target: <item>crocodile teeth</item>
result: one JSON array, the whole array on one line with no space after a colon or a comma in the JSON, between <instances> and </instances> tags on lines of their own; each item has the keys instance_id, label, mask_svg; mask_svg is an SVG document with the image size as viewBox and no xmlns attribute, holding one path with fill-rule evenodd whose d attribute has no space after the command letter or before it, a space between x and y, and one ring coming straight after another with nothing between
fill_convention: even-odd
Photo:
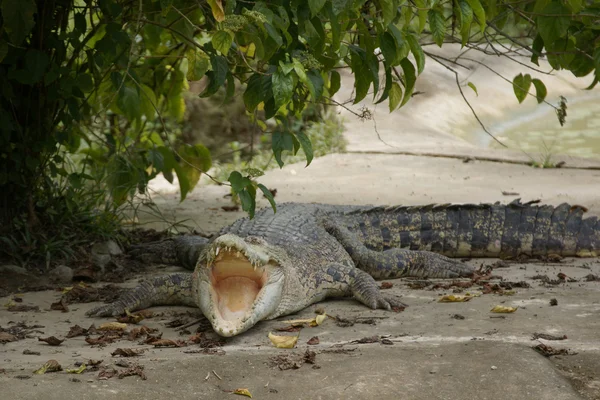
<instances>
[{"instance_id":1,"label":"crocodile teeth","mask_svg":"<svg viewBox=\"0 0 600 400\"><path fill-rule=\"evenodd\" d=\"M218 256L220 248L218 246L215 251L215 257Z\"/></svg>"}]
</instances>

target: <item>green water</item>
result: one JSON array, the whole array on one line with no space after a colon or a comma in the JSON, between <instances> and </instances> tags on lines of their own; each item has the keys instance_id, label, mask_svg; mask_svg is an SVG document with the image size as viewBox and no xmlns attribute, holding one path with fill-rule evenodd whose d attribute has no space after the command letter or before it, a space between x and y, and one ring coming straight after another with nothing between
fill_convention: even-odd
<instances>
[{"instance_id":1,"label":"green water","mask_svg":"<svg viewBox=\"0 0 600 400\"><path fill-rule=\"evenodd\" d=\"M566 123L561 128L556 115L554 109L546 105L540 106L535 110L527 114L518 115L499 123L490 126L492 133L502 142L512 149L525 151L537 160L547 154L565 154L583 157L600 157L600 97L594 97L568 103ZM466 139L487 147L500 148L501 146L489 137L486 133L479 129L471 132Z\"/></svg>"}]
</instances>

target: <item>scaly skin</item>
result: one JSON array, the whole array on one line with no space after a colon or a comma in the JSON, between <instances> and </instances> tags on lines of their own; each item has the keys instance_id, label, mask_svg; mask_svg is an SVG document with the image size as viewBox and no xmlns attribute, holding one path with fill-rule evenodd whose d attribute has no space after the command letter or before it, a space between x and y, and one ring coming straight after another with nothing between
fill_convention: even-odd
<instances>
[{"instance_id":1,"label":"scaly skin","mask_svg":"<svg viewBox=\"0 0 600 400\"><path fill-rule=\"evenodd\" d=\"M563 204L557 207L522 204L518 200L508 205L436 205L417 207L376 207L286 203L279 205L276 215L270 208L259 211L253 219L243 218L224 228L211 240L195 237L185 236L137 247L131 252L149 261L172 262L176 259L185 266L195 269L193 275L173 274L143 284L114 303L89 310L89 316L109 316L161 304L181 304L198 306L220 335L231 336L244 332L260 321L293 313L325 298L351 295L368 307L388 309L405 306L398 298L381 294L374 279L408 277L454 278L473 275L473 268L447 257L512 257L524 254L532 256L552 254L586 256L596 256L600 248L600 224L595 217L583 219L584 208ZM241 311L233 299L234 307L223 308L224 297L244 292L239 286L238 276L251 277L243 282L260 282L258 292L249 306ZM222 282L232 282L234 289L222 289Z\"/></svg>"}]
</instances>

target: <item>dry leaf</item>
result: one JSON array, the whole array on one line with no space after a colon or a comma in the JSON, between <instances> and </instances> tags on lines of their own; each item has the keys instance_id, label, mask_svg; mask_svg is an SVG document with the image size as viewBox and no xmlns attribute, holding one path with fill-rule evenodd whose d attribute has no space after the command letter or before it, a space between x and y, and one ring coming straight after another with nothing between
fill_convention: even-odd
<instances>
[{"instance_id":1,"label":"dry leaf","mask_svg":"<svg viewBox=\"0 0 600 400\"><path fill-rule=\"evenodd\" d=\"M307 341L307 345L318 345L320 341L318 337L316 336L313 337Z\"/></svg>"},{"instance_id":2,"label":"dry leaf","mask_svg":"<svg viewBox=\"0 0 600 400\"><path fill-rule=\"evenodd\" d=\"M214 17L216 21L221 22L225 21L224 9L222 4L222 0L208 0L208 2L211 8Z\"/></svg>"},{"instance_id":3,"label":"dry leaf","mask_svg":"<svg viewBox=\"0 0 600 400\"><path fill-rule=\"evenodd\" d=\"M510 307L498 305L491 309L490 312L497 313L511 313L515 312L518 308L519 307Z\"/></svg>"},{"instance_id":4,"label":"dry leaf","mask_svg":"<svg viewBox=\"0 0 600 400\"><path fill-rule=\"evenodd\" d=\"M275 346L275 347L280 348L294 348L298 340L298 336L288 336L274 335L273 333L269 333L268 337Z\"/></svg>"},{"instance_id":5,"label":"dry leaf","mask_svg":"<svg viewBox=\"0 0 600 400\"><path fill-rule=\"evenodd\" d=\"M252 398L252 394L250 392L247 388L239 388L234 391L233 390L233 394L241 395L246 396L250 398Z\"/></svg>"},{"instance_id":6,"label":"dry leaf","mask_svg":"<svg viewBox=\"0 0 600 400\"><path fill-rule=\"evenodd\" d=\"M132 357L137 356L142 354L147 349L140 348L136 349L128 348L118 348L113 352L110 354L113 356Z\"/></svg>"},{"instance_id":7,"label":"dry leaf","mask_svg":"<svg viewBox=\"0 0 600 400\"><path fill-rule=\"evenodd\" d=\"M81 364L81 365L79 368L75 369L66 369L65 372L70 373L76 374L80 374L85 371L87 367L86 364Z\"/></svg>"},{"instance_id":8,"label":"dry leaf","mask_svg":"<svg viewBox=\"0 0 600 400\"><path fill-rule=\"evenodd\" d=\"M16 336L8 333L9 332L0 332L0 343L3 343L10 342L18 340Z\"/></svg>"},{"instance_id":9,"label":"dry leaf","mask_svg":"<svg viewBox=\"0 0 600 400\"><path fill-rule=\"evenodd\" d=\"M457 295L446 295L441 298L440 298L438 302L444 302L442 303L449 302L466 302L472 299L475 296L467 295L463 296Z\"/></svg>"},{"instance_id":10,"label":"dry leaf","mask_svg":"<svg viewBox=\"0 0 600 400\"><path fill-rule=\"evenodd\" d=\"M34 371L34 374L44 374L48 372L54 372L61 371L62 369L61 365L55 360L49 360L40 368Z\"/></svg>"},{"instance_id":11,"label":"dry leaf","mask_svg":"<svg viewBox=\"0 0 600 400\"><path fill-rule=\"evenodd\" d=\"M42 341L52 346L59 346L64 340L65 339L61 340L59 339L54 336L49 336L51 337L43 338L39 337L38 340L38 341Z\"/></svg>"},{"instance_id":12,"label":"dry leaf","mask_svg":"<svg viewBox=\"0 0 600 400\"><path fill-rule=\"evenodd\" d=\"M110 322L100 325L97 329L101 331L118 330L124 330L127 328L127 324L123 323L115 322Z\"/></svg>"}]
</instances>

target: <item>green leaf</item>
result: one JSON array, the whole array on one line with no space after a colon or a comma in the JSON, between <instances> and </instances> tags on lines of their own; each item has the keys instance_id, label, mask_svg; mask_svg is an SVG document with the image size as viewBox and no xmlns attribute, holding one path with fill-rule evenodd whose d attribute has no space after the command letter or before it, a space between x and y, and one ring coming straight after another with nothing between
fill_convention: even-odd
<instances>
[{"instance_id":1,"label":"green leaf","mask_svg":"<svg viewBox=\"0 0 600 400\"><path fill-rule=\"evenodd\" d=\"M75 13L74 16L74 26L77 31L81 34L85 34L87 27L86 16L85 12L80 12L82 13Z\"/></svg>"},{"instance_id":2,"label":"green leaf","mask_svg":"<svg viewBox=\"0 0 600 400\"><path fill-rule=\"evenodd\" d=\"M140 94L141 106L140 104L142 114L146 116L148 120L153 120L155 116L158 105L156 96L153 90L147 85L141 84L141 90Z\"/></svg>"},{"instance_id":3,"label":"green leaf","mask_svg":"<svg viewBox=\"0 0 600 400\"><path fill-rule=\"evenodd\" d=\"M29 75L29 83L36 83L41 81L48 66L49 62L49 58L47 54L39 50L35 49L29 49L25 55L25 65L27 72Z\"/></svg>"},{"instance_id":4,"label":"green leaf","mask_svg":"<svg viewBox=\"0 0 600 400\"><path fill-rule=\"evenodd\" d=\"M559 1L553 1L544 8L541 14L547 14L547 16L541 15L537 17L537 23L538 31L547 46L554 43L558 39L566 36L570 23L571 11Z\"/></svg>"},{"instance_id":5,"label":"green leaf","mask_svg":"<svg viewBox=\"0 0 600 400\"><path fill-rule=\"evenodd\" d=\"M519 102L522 103L526 97L529 91L532 82L531 77L529 74L524 75L519 73L513 80L513 90Z\"/></svg>"},{"instance_id":6,"label":"green leaf","mask_svg":"<svg viewBox=\"0 0 600 400\"><path fill-rule=\"evenodd\" d=\"M406 58L401 61L401 65L403 69L404 73L405 89L404 96L400 106L402 106L408 102L412 95L416 81L416 76L415 69L412 63Z\"/></svg>"},{"instance_id":7,"label":"green leaf","mask_svg":"<svg viewBox=\"0 0 600 400\"><path fill-rule=\"evenodd\" d=\"M276 212L276 205L274 197L271 191L266 187L262 184L259 183L257 186L263 193L265 197L269 202L274 212Z\"/></svg>"},{"instance_id":8,"label":"green leaf","mask_svg":"<svg viewBox=\"0 0 600 400\"><path fill-rule=\"evenodd\" d=\"M246 89L243 96L246 108L249 112L253 112L259 104L267 99L268 95L272 96L271 91L272 84L270 76L256 73L249 78Z\"/></svg>"},{"instance_id":9,"label":"green leaf","mask_svg":"<svg viewBox=\"0 0 600 400\"><path fill-rule=\"evenodd\" d=\"M352 0L332 0L332 7L334 15L338 15L347 10L350 6L352 2Z\"/></svg>"},{"instance_id":10,"label":"green leaf","mask_svg":"<svg viewBox=\"0 0 600 400\"><path fill-rule=\"evenodd\" d=\"M480 28L481 32L485 31L487 25L485 11L480 2L480 0L466 0L469 4L479 23Z\"/></svg>"},{"instance_id":11,"label":"green leaf","mask_svg":"<svg viewBox=\"0 0 600 400\"><path fill-rule=\"evenodd\" d=\"M382 12L383 20L383 24L386 25L390 24L395 17L397 12L397 7L394 0L378 0Z\"/></svg>"},{"instance_id":12,"label":"green leaf","mask_svg":"<svg viewBox=\"0 0 600 400\"><path fill-rule=\"evenodd\" d=\"M410 48L405 42L404 35L394 24L388 25L388 30L394 38L397 46L396 50L397 54L397 58L394 65L397 65L400 61L400 60L408 56Z\"/></svg>"},{"instance_id":13,"label":"green leaf","mask_svg":"<svg viewBox=\"0 0 600 400\"><path fill-rule=\"evenodd\" d=\"M532 49L531 62L539 66L539 57L542 53L542 51L544 46L544 42L542 38L539 34L537 34L534 40L532 45Z\"/></svg>"},{"instance_id":14,"label":"green leaf","mask_svg":"<svg viewBox=\"0 0 600 400\"><path fill-rule=\"evenodd\" d=\"M440 48L444 42L446 30L445 19L442 13L439 9L432 9L428 11L428 18L430 27L434 41Z\"/></svg>"},{"instance_id":15,"label":"green leaf","mask_svg":"<svg viewBox=\"0 0 600 400\"><path fill-rule=\"evenodd\" d=\"M115 205L120 205L124 203L131 192L134 190L138 183L138 178L139 176L135 168L127 158L118 154L113 155L107 163L107 182L111 197Z\"/></svg>"},{"instance_id":16,"label":"green leaf","mask_svg":"<svg viewBox=\"0 0 600 400\"><path fill-rule=\"evenodd\" d=\"M305 133L301 131L300 131L295 134L295 135L301 146L305 154L307 162L306 166L308 167L312 161L314 156L312 145L311 141Z\"/></svg>"},{"instance_id":17,"label":"green leaf","mask_svg":"<svg viewBox=\"0 0 600 400\"><path fill-rule=\"evenodd\" d=\"M428 13L428 7L425 0L415 0L415 3L418 9L417 13L418 13L419 24L418 31L419 34L423 31L426 25Z\"/></svg>"},{"instance_id":18,"label":"green leaf","mask_svg":"<svg viewBox=\"0 0 600 400\"><path fill-rule=\"evenodd\" d=\"M333 70L330 75L330 81L329 88L328 92L330 97L333 97L335 93L337 93L341 86L341 77L339 73L337 71Z\"/></svg>"},{"instance_id":19,"label":"green leaf","mask_svg":"<svg viewBox=\"0 0 600 400\"><path fill-rule=\"evenodd\" d=\"M227 55L230 48L233 42L233 35L226 31L220 30L215 33L212 37L211 41L215 49L219 51L223 55Z\"/></svg>"},{"instance_id":20,"label":"green leaf","mask_svg":"<svg viewBox=\"0 0 600 400\"><path fill-rule=\"evenodd\" d=\"M219 88L223 86L226 80L229 69L226 57L214 55L211 58L212 71L208 71L206 74L210 80L209 84L205 90L200 94L200 97L208 97L212 95L217 92Z\"/></svg>"},{"instance_id":21,"label":"green leaf","mask_svg":"<svg viewBox=\"0 0 600 400\"><path fill-rule=\"evenodd\" d=\"M283 162L281 156L283 150L293 151L294 147L293 138L289 132L285 131L277 131L273 133L272 140L272 149L276 160L281 169L283 166Z\"/></svg>"},{"instance_id":22,"label":"green leaf","mask_svg":"<svg viewBox=\"0 0 600 400\"><path fill-rule=\"evenodd\" d=\"M5 57L8 53L8 43L4 40L0 38L0 64L4 59Z\"/></svg>"},{"instance_id":23,"label":"green leaf","mask_svg":"<svg viewBox=\"0 0 600 400\"><path fill-rule=\"evenodd\" d=\"M425 57L424 53L415 36L409 33L406 38L412 52L415 58L417 64L417 68L419 75L423 72L425 64Z\"/></svg>"},{"instance_id":24,"label":"green leaf","mask_svg":"<svg viewBox=\"0 0 600 400\"><path fill-rule=\"evenodd\" d=\"M397 59L396 41L390 32L384 32L379 38L379 42L381 51L387 64L393 66L398 64L400 62Z\"/></svg>"},{"instance_id":25,"label":"green leaf","mask_svg":"<svg viewBox=\"0 0 600 400\"><path fill-rule=\"evenodd\" d=\"M460 19L460 30L463 48L467 43L470 37L471 29L471 25L473 18L473 10L469 4L466 0L459 0L456 2L457 6L456 8L459 13Z\"/></svg>"},{"instance_id":26,"label":"green leaf","mask_svg":"<svg viewBox=\"0 0 600 400\"><path fill-rule=\"evenodd\" d=\"M126 84L124 84L119 91L117 97L117 107L123 114L126 118L132 121L141 117L141 110L140 97L137 88Z\"/></svg>"},{"instance_id":27,"label":"green leaf","mask_svg":"<svg viewBox=\"0 0 600 400\"><path fill-rule=\"evenodd\" d=\"M256 190L252 184L245 189L239 192L238 196L241 202L242 208L244 211L248 212L250 220L254 217L256 202L255 204Z\"/></svg>"},{"instance_id":28,"label":"green leaf","mask_svg":"<svg viewBox=\"0 0 600 400\"><path fill-rule=\"evenodd\" d=\"M311 18L318 14L326 3L326 0L309 0L308 3L310 10L311 14Z\"/></svg>"},{"instance_id":29,"label":"green leaf","mask_svg":"<svg viewBox=\"0 0 600 400\"><path fill-rule=\"evenodd\" d=\"M283 106L287 104L291 100L293 92L294 87L294 83L293 78L291 74L285 75L279 68L272 76L272 85L273 95L275 102L275 107L278 109Z\"/></svg>"},{"instance_id":30,"label":"green leaf","mask_svg":"<svg viewBox=\"0 0 600 400\"><path fill-rule=\"evenodd\" d=\"M547 95L547 90L544 84L541 80L535 78L531 81L536 89L536 98L538 102L538 103L542 103L545 99Z\"/></svg>"},{"instance_id":31,"label":"green leaf","mask_svg":"<svg viewBox=\"0 0 600 400\"><path fill-rule=\"evenodd\" d=\"M16 46L20 46L30 33L33 28L35 23L34 16L37 12L37 5L35 0L5 0L0 2L0 13L1 11L4 26L3 27L8 36L9 41Z\"/></svg>"},{"instance_id":32,"label":"green leaf","mask_svg":"<svg viewBox=\"0 0 600 400\"><path fill-rule=\"evenodd\" d=\"M398 83L397 82L393 82L389 94L389 108L390 112L393 112L398 106L402 98L402 89Z\"/></svg>"},{"instance_id":33,"label":"green leaf","mask_svg":"<svg viewBox=\"0 0 600 400\"><path fill-rule=\"evenodd\" d=\"M203 78L210 67L210 60L207 54L200 50L194 48L190 48L185 55L188 62L188 69L186 77L189 81L197 81Z\"/></svg>"},{"instance_id":34,"label":"green leaf","mask_svg":"<svg viewBox=\"0 0 600 400\"><path fill-rule=\"evenodd\" d=\"M356 46L349 46L351 53L351 65L355 80L355 99L353 104L356 104L362 100L367 94L371 83L372 75L366 59L366 54L364 50Z\"/></svg>"},{"instance_id":35,"label":"green leaf","mask_svg":"<svg viewBox=\"0 0 600 400\"><path fill-rule=\"evenodd\" d=\"M468 82L467 84L476 94L478 97L478 92L476 86L472 82Z\"/></svg>"},{"instance_id":36,"label":"green leaf","mask_svg":"<svg viewBox=\"0 0 600 400\"><path fill-rule=\"evenodd\" d=\"M231 184L231 186L234 191L234 192L238 193L242 191L247 187L252 185L252 181L247 177L242 176L240 172L236 171L232 171L229 176L228 180Z\"/></svg>"},{"instance_id":37,"label":"green leaf","mask_svg":"<svg viewBox=\"0 0 600 400\"><path fill-rule=\"evenodd\" d=\"M179 164L179 168L175 168L180 183L181 201L184 200L188 192L192 191L197 184L199 180L201 173L209 170L212 164L210 152L206 147L200 144L192 145L185 144L179 148L178 153L181 158ZM182 188L181 183L183 177L186 183Z\"/></svg>"},{"instance_id":38,"label":"green leaf","mask_svg":"<svg viewBox=\"0 0 600 400\"><path fill-rule=\"evenodd\" d=\"M78 88L84 92L91 92L94 88L94 83L92 77L89 73L82 73L84 74L79 74L76 79Z\"/></svg>"},{"instance_id":39,"label":"green leaf","mask_svg":"<svg viewBox=\"0 0 600 400\"><path fill-rule=\"evenodd\" d=\"M309 90L310 90L313 101L318 101L321 97L323 92L324 82L322 77L320 73L315 70L311 70L307 73Z\"/></svg>"}]
</instances>

